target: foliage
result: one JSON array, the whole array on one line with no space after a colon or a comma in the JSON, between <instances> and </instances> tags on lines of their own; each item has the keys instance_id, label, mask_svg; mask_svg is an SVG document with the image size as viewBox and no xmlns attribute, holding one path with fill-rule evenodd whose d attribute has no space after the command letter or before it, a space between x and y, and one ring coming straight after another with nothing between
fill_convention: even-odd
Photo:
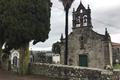
<instances>
[{"instance_id":1,"label":"foliage","mask_svg":"<svg viewBox=\"0 0 120 80\"><path fill-rule=\"evenodd\" d=\"M57 43L54 43L52 47L52 51L57 54L58 52L60 55L61 47L60 45L62 44L59 42L55 42Z\"/></svg>"},{"instance_id":2,"label":"foliage","mask_svg":"<svg viewBox=\"0 0 120 80\"><path fill-rule=\"evenodd\" d=\"M51 8L50 0L0 0L0 39L0 43L2 46L5 42L6 44L5 48L10 49L15 48L19 48L27 44L32 40L33 40L33 44L35 44L40 41L44 42L48 37L48 34L50 30L50 6Z\"/></svg>"},{"instance_id":3,"label":"foliage","mask_svg":"<svg viewBox=\"0 0 120 80\"><path fill-rule=\"evenodd\" d=\"M113 65L114 69L120 69L120 64L115 64Z\"/></svg>"},{"instance_id":4,"label":"foliage","mask_svg":"<svg viewBox=\"0 0 120 80\"><path fill-rule=\"evenodd\" d=\"M3 54L2 59L1 59L3 62L7 62L8 58L9 60L9 55L4 53Z\"/></svg>"},{"instance_id":5,"label":"foliage","mask_svg":"<svg viewBox=\"0 0 120 80\"><path fill-rule=\"evenodd\" d=\"M74 0L58 0L61 1L64 7L64 10L68 9L68 11L71 6Z\"/></svg>"}]
</instances>

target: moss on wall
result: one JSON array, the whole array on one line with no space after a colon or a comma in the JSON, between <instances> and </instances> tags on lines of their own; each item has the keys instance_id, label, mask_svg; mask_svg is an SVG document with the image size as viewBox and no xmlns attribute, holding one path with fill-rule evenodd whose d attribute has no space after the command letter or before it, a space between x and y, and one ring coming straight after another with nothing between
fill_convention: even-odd
<instances>
[{"instance_id":1,"label":"moss on wall","mask_svg":"<svg viewBox=\"0 0 120 80\"><path fill-rule=\"evenodd\" d=\"M112 67L115 69L120 69L120 64L116 64Z\"/></svg>"},{"instance_id":2,"label":"moss on wall","mask_svg":"<svg viewBox=\"0 0 120 80\"><path fill-rule=\"evenodd\" d=\"M28 69L30 58L29 45L25 45L25 46L20 48L19 51L20 55L19 64L20 65L19 68L19 74L22 75L27 74L28 73Z\"/></svg>"}]
</instances>

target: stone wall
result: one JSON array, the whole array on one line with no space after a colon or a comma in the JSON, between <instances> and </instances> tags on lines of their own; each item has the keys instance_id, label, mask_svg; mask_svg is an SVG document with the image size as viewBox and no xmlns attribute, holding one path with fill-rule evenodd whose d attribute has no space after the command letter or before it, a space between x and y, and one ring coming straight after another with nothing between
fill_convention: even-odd
<instances>
[{"instance_id":1,"label":"stone wall","mask_svg":"<svg viewBox=\"0 0 120 80\"><path fill-rule=\"evenodd\" d=\"M117 46L113 44L113 64L119 63L120 65L120 46L117 45Z\"/></svg>"},{"instance_id":2,"label":"stone wall","mask_svg":"<svg viewBox=\"0 0 120 80\"><path fill-rule=\"evenodd\" d=\"M114 72L109 70L105 70L94 68L87 68L83 67L71 66L62 65L48 64L38 63L34 63L30 65L30 72L31 74L42 75L55 78L59 78L63 80L67 79L68 80L119 80L119 77L120 71L114 71Z\"/></svg>"},{"instance_id":3,"label":"stone wall","mask_svg":"<svg viewBox=\"0 0 120 80\"><path fill-rule=\"evenodd\" d=\"M34 62L41 63L52 63L52 56L46 56L46 53L41 53L43 52L34 54Z\"/></svg>"},{"instance_id":4,"label":"stone wall","mask_svg":"<svg viewBox=\"0 0 120 80\"><path fill-rule=\"evenodd\" d=\"M68 61L67 59L68 65L79 66L83 66L81 61L83 61L80 57L81 55L85 55L87 58L86 57L86 62L84 63L89 64L85 67L98 68L104 69L105 67L105 66L109 65L112 66L112 51L111 42L109 41L105 41L104 38L106 36L97 33L91 29L85 28L77 28L73 30L74 31L70 33L68 39L69 37L68 41L68 45L69 43L68 48ZM62 43L61 46L61 50L60 54L61 58L61 64L64 64L64 55L65 57L64 51L65 53L64 48L64 43Z\"/></svg>"},{"instance_id":5,"label":"stone wall","mask_svg":"<svg viewBox=\"0 0 120 80\"><path fill-rule=\"evenodd\" d=\"M115 69L113 72L113 80L120 80L120 69Z\"/></svg>"}]
</instances>

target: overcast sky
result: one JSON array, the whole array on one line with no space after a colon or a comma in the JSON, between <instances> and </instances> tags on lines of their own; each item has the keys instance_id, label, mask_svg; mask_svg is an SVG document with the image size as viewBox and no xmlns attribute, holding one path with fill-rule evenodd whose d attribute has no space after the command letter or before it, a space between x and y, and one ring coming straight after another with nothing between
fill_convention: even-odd
<instances>
[{"instance_id":1,"label":"overcast sky","mask_svg":"<svg viewBox=\"0 0 120 80\"><path fill-rule=\"evenodd\" d=\"M120 0L82 0L83 5L86 7L87 7L89 3L91 10L92 21L93 29L97 32L103 34L105 33L105 28L108 28L108 32L110 33L112 41L115 42L116 42L120 43ZM40 42L35 45L30 45L30 49L39 50L50 50L53 43L55 43L57 40L58 42L62 33L64 34L65 24L65 18L64 14L65 15L63 7L61 2L58 1L60 0L51 0L51 1L53 4L51 14L51 30L49 34L49 39L47 40L43 43ZM80 4L80 0L75 0L71 7L71 8L69 12L69 34L72 30L72 12L74 6L75 10L79 5Z\"/></svg>"}]
</instances>

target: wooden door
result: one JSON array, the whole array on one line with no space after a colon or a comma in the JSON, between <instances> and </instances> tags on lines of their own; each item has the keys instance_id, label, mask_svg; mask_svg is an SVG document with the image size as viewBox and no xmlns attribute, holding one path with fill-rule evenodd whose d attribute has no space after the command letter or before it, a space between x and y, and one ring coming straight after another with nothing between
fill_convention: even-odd
<instances>
[{"instance_id":1,"label":"wooden door","mask_svg":"<svg viewBox=\"0 0 120 80\"><path fill-rule=\"evenodd\" d=\"M88 56L86 55L79 55L79 66L86 67L88 67Z\"/></svg>"}]
</instances>

